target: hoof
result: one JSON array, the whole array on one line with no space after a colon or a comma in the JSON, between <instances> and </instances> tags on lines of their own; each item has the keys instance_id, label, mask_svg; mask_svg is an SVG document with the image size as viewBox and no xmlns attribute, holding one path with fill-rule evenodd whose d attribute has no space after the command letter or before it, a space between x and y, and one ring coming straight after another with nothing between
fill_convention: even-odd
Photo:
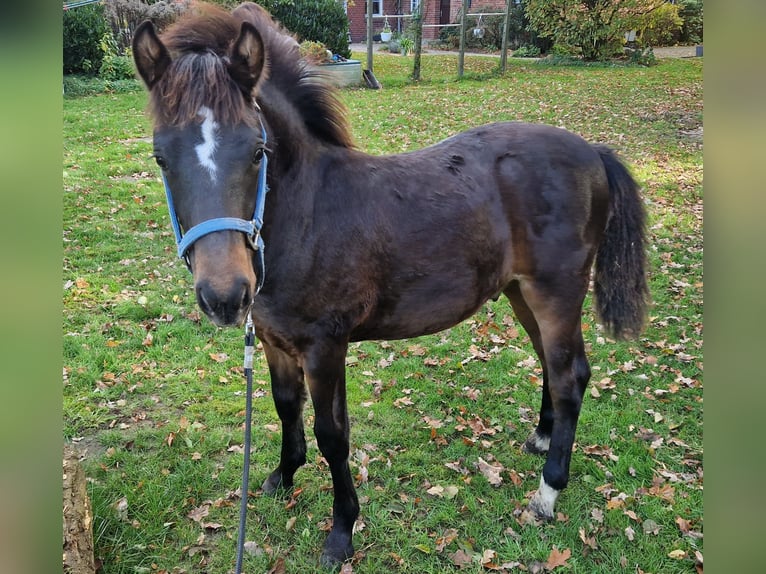
<instances>
[{"instance_id":1,"label":"hoof","mask_svg":"<svg viewBox=\"0 0 766 574\"><path fill-rule=\"evenodd\" d=\"M324 545L320 561L321 566L326 567L335 567L353 557L354 553L354 549L351 542L345 543L340 540L341 536L334 536L332 531Z\"/></svg>"},{"instance_id":2,"label":"hoof","mask_svg":"<svg viewBox=\"0 0 766 574\"><path fill-rule=\"evenodd\" d=\"M539 455L547 454L550 444L550 437L543 437L535 431L526 440L522 447L522 451L532 454Z\"/></svg>"},{"instance_id":3,"label":"hoof","mask_svg":"<svg viewBox=\"0 0 766 574\"><path fill-rule=\"evenodd\" d=\"M553 512L539 497L537 492L529 502L529 509L537 519L546 522L552 522L554 517Z\"/></svg>"},{"instance_id":4,"label":"hoof","mask_svg":"<svg viewBox=\"0 0 766 574\"><path fill-rule=\"evenodd\" d=\"M325 568L334 568L343 563L354 555L353 547L349 552L334 553L330 552L326 549L322 552L320 559L320 565Z\"/></svg>"},{"instance_id":5,"label":"hoof","mask_svg":"<svg viewBox=\"0 0 766 574\"><path fill-rule=\"evenodd\" d=\"M540 486L531 499L529 503L529 508L535 515L539 519L545 521L552 521L554 517L554 510L556 501L560 492L547 484L543 478L541 478Z\"/></svg>"},{"instance_id":6,"label":"hoof","mask_svg":"<svg viewBox=\"0 0 766 574\"><path fill-rule=\"evenodd\" d=\"M274 494L281 489L288 489L292 488L293 484L286 484L279 470L276 470L270 474L263 483L261 487L264 493L269 494Z\"/></svg>"},{"instance_id":7,"label":"hoof","mask_svg":"<svg viewBox=\"0 0 766 574\"><path fill-rule=\"evenodd\" d=\"M324 568L330 568L334 569L345 561L345 559L327 552L326 550L322 552L320 559L320 566Z\"/></svg>"}]
</instances>

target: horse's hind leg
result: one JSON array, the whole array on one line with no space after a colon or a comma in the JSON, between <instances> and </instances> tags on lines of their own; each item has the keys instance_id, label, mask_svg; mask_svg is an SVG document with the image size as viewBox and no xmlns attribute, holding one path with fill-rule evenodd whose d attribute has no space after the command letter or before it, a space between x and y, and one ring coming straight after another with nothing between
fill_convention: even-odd
<instances>
[{"instance_id":1,"label":"horse's hind leg","mask_svg":"<svg viewBox=\"0 0 766 574\"><path fill-rule=\"evenodd\" d=\"M303 372L296 360L282 351L263 342L263 346L269 367L273 397L276 409L282 423L282 445L279 465L264 482L262 487L264 491L270 493L276 491L278 487L289 488L293 487L293 477L298 468L306 463L306 447L303 418L303 411L307 396Z\"/></svg>"},{"instance_id":2,"label":"horse's hind leg","mask_svg":"<svg viewBox=\"0 0 766 574\"><path fill-rule=\"evenodd\" d=\"M523 446L523 450L535 454L544 454L548 452L553 424L553 409L549 390L548 371L543 347L540 334L540 330L534 315L521 294L519 282L515 281L504 291L510 302L516 316L529 336L541 364L543 376L542 398L538 424L536 428L529 436Z\"/></svg>"},{"instance_id":3,"label":"horse's hind leg","mask_svg":"<svg viewBox=\"0 0 766 574\"><path fill-rule=\"evenodd\" d=\"M588 276L570 276L566 282L559 279L555 283L543 281L524 281L520 283L519 293L533 316L539 331L539 340L547 376L547 400L544 389L542 413L546 418L540 425L550 424L550 439L547 457L544 465L539 489L530 501L530 507L540 518L553 519L554 507L560 491L567 487L573 442L586 385L590 377L590 369L585 354L581 328L581 310L588 283ZM546 408L545 400L550 401L550 406ZM546 427L537 427L545 433Z\"/></svg>"}]
</instances>

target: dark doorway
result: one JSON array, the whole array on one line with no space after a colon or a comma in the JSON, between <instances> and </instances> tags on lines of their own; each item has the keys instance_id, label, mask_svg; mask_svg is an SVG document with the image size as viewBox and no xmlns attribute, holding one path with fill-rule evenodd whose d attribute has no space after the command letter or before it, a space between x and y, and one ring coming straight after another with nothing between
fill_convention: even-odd
<instances>
[{"instance_id":1,"label":"dark doorway","mask_svg":"<svg viewBox=\"0 0 766 574\"><path fill-rule=\"evenodd\" d=\"M450 24L450 11L451 13L450 6L451 0L440 0L440 15L439 24Z\"/></svg>"}]
</instances>

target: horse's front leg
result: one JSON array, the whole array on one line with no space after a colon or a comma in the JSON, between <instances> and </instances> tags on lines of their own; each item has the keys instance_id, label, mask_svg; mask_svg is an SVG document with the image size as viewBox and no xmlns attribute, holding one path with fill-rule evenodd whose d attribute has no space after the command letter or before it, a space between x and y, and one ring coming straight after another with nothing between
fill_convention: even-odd
<instances>
[{"instance_id":1,"label":"horse's front leg","mask_svg":"<svg viewBox=\"0 0 766 574\"><path fill-rule=\"evenodd\" d=\"M320 450L330 466L334 493L332 529L325 543L320 562L326 566L337 564L353 556L352 531L359 513L359 505L348 463L349 449L349 423L347 411L345 380L345 359L348 342L327 341L313 346L306 354L304 367L315 411L314 431Z\"/></svg>"},{"instance_id":2,"label":"horse's front leg","mask_svg":"<svg viewBox=\"0 0 766 574\"><path fill-rule=\"evenodd\" d=\"M306 463L306 446L304 430L303 413L307 395L303 372L296 359L263 341L264 351L269 367L273 397L276 409L282 423L282 445L279 465L264 482L262 488L266 493L274 493L279 487L288 488L293 487L293 477L298 468Z\"/></svg>"}]
</instances>

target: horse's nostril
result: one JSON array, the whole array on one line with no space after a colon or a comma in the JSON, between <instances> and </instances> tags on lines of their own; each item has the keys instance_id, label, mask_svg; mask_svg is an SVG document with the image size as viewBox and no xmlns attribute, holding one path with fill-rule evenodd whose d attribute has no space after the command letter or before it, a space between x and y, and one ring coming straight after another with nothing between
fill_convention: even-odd
<instances>
[{"instance_id":1,"label":"horse's nostril","mask_svg":"<svg viewBox=\"0 0 766 574\"><path fill-rule=\"evenodd\" d=\"M203 312L207 315L211 315L213 312L213 307L209 301L206 294L209 290L209 285L205 284L198 284L196 290L198 304Z\"/></svg>"},{"instance_id":2,"label":"horse's nostril","mask_svg":"<svg viewBox=\"0 0 766 574\"><path fill-rule=\"evenodd\" d=\"M252 301L252 297L251 296L249 283L247 281L243 281L242 290L242 295L240 303L240 308L249 308Z\"/></svg>"}]
</instances>

